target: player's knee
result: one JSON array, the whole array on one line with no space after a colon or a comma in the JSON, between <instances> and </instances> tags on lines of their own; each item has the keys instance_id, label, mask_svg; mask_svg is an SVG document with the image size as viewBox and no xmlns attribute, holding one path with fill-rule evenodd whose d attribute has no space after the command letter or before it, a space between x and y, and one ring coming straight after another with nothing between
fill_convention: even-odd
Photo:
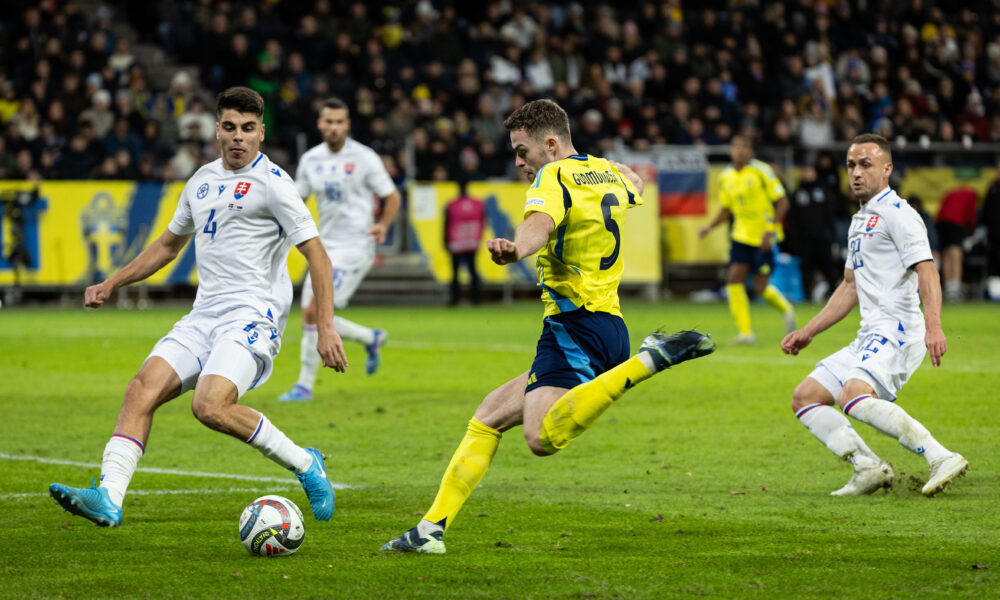
<instances>
[{"instance_id":1,"label":"player's knee","mask_svg":"<svg viewBox=\"0 0 1000 600\"><path fill-rule=\"evenodd\" d=\"M859 380L854 379L846 381L837 400L839 406L843 408L855 398L868 394L876 396L875 392L869 384Z\"/></svg>"},{"instance_id":2,"label":"player's knee","mask_svg":"<svg viewBox=\"0 0 1000 600\"><path fill-rule=\"evenodd\" d=\"M125 407L135 410L146 411L154 409L157 405L161 391L146 378L139 374L134 377L129 383L126 389L124 403Z\"/></svg>"},{"instance_id":3,"label":"player's knee","mask_svg":"<svg viewBox=\"0 0 1000 600\"><path fill-rule=\"evenodd\" d=\"M197 419L203 424L212 429L219 430L222 426L224 422L223 410L220 405L210 402L196 395L192 402L192 412Z\"/></svg>"},{"instance_id":4,"label":"player's knee","mask_svg":"<svg viewBox=\"0 0 1000 600\"><path fill-rule=\"evenodd\" d=\"M803 381L797 386L793 392L792 405L793 412L797 412L803 408L812 404L821 403L829 403L829 400L822 395L818 393L814 385L808 379Z\"/></svg>"},{"instance_id":5,"label":"player's knee","mask_svg":"<svg viewBox=\"0 0 1000 600\"><path fill-rule=\"evenodd\" d=\"M556 449L549 447L542 443L541 436L539 431L533 431L526 427L524 433L526 443L534 455L542 457L550 456L556 452Z\"/></svg>"}]
</instances>

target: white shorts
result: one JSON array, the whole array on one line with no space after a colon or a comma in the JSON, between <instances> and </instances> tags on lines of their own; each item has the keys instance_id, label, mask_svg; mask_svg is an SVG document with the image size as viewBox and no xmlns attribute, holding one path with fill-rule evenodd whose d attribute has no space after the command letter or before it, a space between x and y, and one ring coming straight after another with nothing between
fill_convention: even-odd
<instances>
[{"instance_id":1,"label":"white shorts","mask_svg":"<svg viewBox=\"0 0 1000 600\"><path fill-rule=\"evenodd\" d=\"M921 340L897 340L879 333L872 333L862 337L856 338L851 344L820 361L809 376L816 380L837 399L845 382L851 379L861 380L869 384L879 399L895 401L897 393L920 365L927 351Z\"/></svg>"},{"instance_id":2,"label":"white shorts","mask_svg":"<svg viewBox=\"0 0 1000 600\"><path fill-rule=\"evenodd\" d=\"M334 303L336 309L346 308L350 300L373 265L375 256L373 244L368 244L363 246L349 247L326 248L333 267L333 281ZM314 297L312 287L311 277L308 271L302 287L302 309L306 308Z\"/></svg>"},{"instance_id":3,"label":"white shorts","mask_svg":"<svg viewBox=\"0 0 1000 600\"><path fill-rule=\"evenodd\" d=\"M273 361L280 349L281 333L277 324L254 308L244 306L191 312L176 323L169 333L158 341L149 355L164 359L180 377L182 385L181 394L193 389L200 375L220 375L235 383L240 397L248 390L262 385L269 377L273 369Z\"/></svg>"}]
</instances>

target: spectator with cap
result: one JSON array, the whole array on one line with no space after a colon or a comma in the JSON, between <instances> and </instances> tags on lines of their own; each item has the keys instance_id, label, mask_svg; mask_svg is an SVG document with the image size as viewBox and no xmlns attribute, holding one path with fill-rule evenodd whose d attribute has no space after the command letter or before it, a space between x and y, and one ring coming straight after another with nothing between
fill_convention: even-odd
<instances>
[{"instance_id":1,"label":"spectator with cap","mask_svg":"<svg viewBox=\"0 0 1000 600\"><path fill-rule=\"evenodd\" d=\"M106 90L97 90L90 98L91 107L79 114L81 120L89 121L94 130L94 135L101 139L107 135L115 121L115 114L111 109L111 94Z\"/></svg>"}]
</instances>

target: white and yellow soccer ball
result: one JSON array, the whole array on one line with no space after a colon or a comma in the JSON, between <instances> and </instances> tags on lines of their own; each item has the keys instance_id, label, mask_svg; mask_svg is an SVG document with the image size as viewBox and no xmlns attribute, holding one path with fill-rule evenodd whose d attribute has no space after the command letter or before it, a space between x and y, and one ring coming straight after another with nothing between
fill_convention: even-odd
<instances>
[{"instance_id":1,"label":"white and yellow soccer ball","mask_svg":"<svg viewBox=\"0 0 1000 600\"><path fill-rule=\"evenodd\" d=\"M244 509L239 521L239 534L242 544L251 554L270 557L291 555L301 546L305 533L302 513L291 500L277 495L267 495L256 499Z\"/></svg>"}]
</instances>

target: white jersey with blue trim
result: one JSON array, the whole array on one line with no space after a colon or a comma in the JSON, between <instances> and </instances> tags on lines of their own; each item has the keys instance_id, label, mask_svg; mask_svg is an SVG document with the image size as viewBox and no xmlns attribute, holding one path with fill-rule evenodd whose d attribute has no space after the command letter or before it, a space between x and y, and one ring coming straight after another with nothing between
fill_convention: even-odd
<instances>
[{"instance_id":1,"label":"white jersey with blue trim","mask_svg":"<svg viewBox=\"0 0 1000 600\"><path fill-rule=\"evenodd\" d=\"M193 234L199 283L193 309L245 306L256 308L265 317L273 320L282 332L292 300L292 289L286 265L290 244L299 244L319 235L316 226L289 175L262 153L248 165L238 170L225 170L221 158L200 168L188 181L179 199L178 206L168 229L176 235Z\"/></svg>"},{"instance_id":2,"label":"white jersey with blue trim","mask_svg":"<svg viewBox=\"0 0 1000 600\"><path fill-rule=\"evenodd\" d=\"M374 244L374 240L367 234L374 223L374 194L383 199L397 189L376 151L348 137L340 151L333 152L325 142L313 147L302 155L296 170L295 178L299 193L304 198L315 192L319 215L319 230L324 244L328 249L336 246Z\"/></svg>"},{"instance_id":3,"label":"white jersey with blue trim","mask_svg":"<svg viewBox=\"0 0 1000 600\"><path fill-rule=\"evenodd\" d=\"M922 261L933 260L925 226L919 214L892 190L887 187L866 202L852 218L849 234L849 251L845 267L853 270L862 319L859 336L877 332L884 336L890 336L902 343L924 338L925 328L918 290L918 278L913 266Z\"/></svg>"}]
</instances>

